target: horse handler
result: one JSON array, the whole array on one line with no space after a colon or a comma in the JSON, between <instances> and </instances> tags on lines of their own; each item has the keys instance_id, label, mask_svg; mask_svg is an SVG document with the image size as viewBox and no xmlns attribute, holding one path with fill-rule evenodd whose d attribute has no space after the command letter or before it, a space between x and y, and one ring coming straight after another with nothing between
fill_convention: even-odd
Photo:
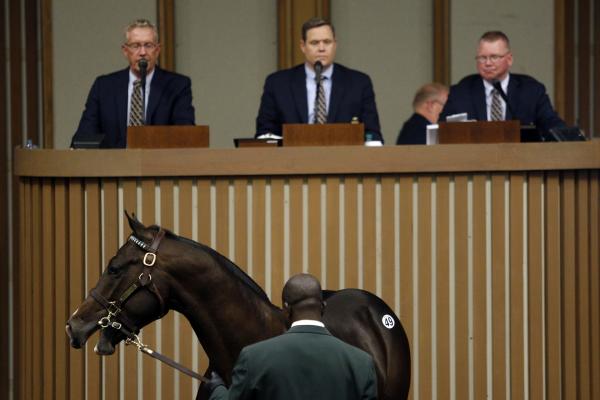
<instances>
[{"instance_id":1,"label":"horse handler","mask_svg":"<svg viewBox=\"0 0 600 400\"><path fill-rule=\"evenodd\" d=\"M299 274L292 277L283 288L282 298L285 312L292 323L290 329L285 334L243 348L233 369L231 386L228 390L219 376L214 371L208 389L211 393L210 400L225 399L270 399L277 400L314 399L377 399L377 380L373 360L369 354L338 339L331 335L322 322L323 311L326 305L323 301L320 282L313 276L308 274Z\"/></svg>"}]
</instances>

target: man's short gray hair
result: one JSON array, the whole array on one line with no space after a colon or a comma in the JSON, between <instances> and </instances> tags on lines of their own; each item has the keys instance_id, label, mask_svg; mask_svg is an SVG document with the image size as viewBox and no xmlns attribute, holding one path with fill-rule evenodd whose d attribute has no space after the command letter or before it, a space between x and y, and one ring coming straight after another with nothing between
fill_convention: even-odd
<instances>
[{"instance_id":1,"label":"man's short gray hair","mask_svg":"<svg viewBox=\"0 0 600 400\"><path fill-rule=\"evenodd\" d=\"M128 39L128 35L133 29L140 28L147 28L152 29L155 39L155 43L159 43L159 35L156 26L146 19L138 19L133 21L125 27L124 31L125 39L126 43Z\"/></svg>"}]
</instances>

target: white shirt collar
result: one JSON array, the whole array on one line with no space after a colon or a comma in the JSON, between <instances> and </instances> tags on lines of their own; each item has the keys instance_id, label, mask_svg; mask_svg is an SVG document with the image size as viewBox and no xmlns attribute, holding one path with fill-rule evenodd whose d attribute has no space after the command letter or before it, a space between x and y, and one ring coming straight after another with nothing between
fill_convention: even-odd
<instances>
[{"instance_id":1,"label":"white shirt collar","mask_svg":"<svg viewBox=\"0 0 600 400\"><path fill-rule=\"evenodd\" d=\"M314 82L316 75L315 70L310 67L308 63L305 63L305 70L307 78ZM333 74L334 64L329 65L329 66L322 70L321 76L325 77L329 80L331 80L332 72Z\"/></svg>"},{"instance_id":2,"label":"white shirt collar","mask_svg":"<svg viewBox=\"0 0 600 400\"><path fill-rule=\"evenodd\" d=\"M504 93L508 93L507 90L510 78L510 74L509 72L504 79L500 81L501 86L504 92ZM491 93L494 88L492 84L486 80L485 79L483 80L485 89L486 96L491 96Z\"/></svg>"},{"instance_id":3,"label":"white shirt collar","mask_svg":"<svg viewBox=\"0 0 600 400\"><path fill-rule=\"evenodd\" d=\"M317 326L322 327L324 328L325 326L321 321L311 320L299 320L294 322L293 322L291 326L293 327L303 325Z\"/></svg>"},{"instance_id":4,"label":"white shirt collar","mask_svg":"<svg viewBox=\"0 0 600 400\"><path fill-rule=\"evenodd\" d=\"M148 93L150 85L154 74L156 70L156 68L152 68L154 69L146 75L146 90ZM130 68L129 71L129 84L132 88L134 82L139 79L133 72Z\"/></svg>"}]
</instances>

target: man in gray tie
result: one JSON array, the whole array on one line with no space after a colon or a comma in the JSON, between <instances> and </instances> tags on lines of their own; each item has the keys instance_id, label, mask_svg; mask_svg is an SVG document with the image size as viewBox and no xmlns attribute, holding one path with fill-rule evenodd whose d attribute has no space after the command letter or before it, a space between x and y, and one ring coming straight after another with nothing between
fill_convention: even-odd
<instances>
[{"instance_id":1,"label":"man in gray tie","mask_svg":"<svg viewBox=\"0 0 600 400\"><path fill-rule=\"evenodd\" d=\"M106 135L100 146L110 148L126 148L127 139L126 135L128 126L143 125L195 125L194 109L192 105L191 81L188 77L161 69L157 64L161 48L157 28L147 20L141 19L133 22L125 28L125 40L120 49L130 65L125 69L98 77L91 88L79 125L72 141L72 145L78 138L91 134L102 134ZM141 84L143 80L139 62L146 64L145 95Z\"/></svg>"},{"instance_id":2,"label":"man in gray tie","mask_svg":"<svg viewBox=\"0 0 600 400\"><path fill-rule=\"evenodd\" d=\"M300 48L304 55L305 62L292 68L276 72L267 77L256 122L256 137L269 133L277 135L282 135L282 123L339 123L362 122L365 126L365 131L370 132L374 140L382 140L379 121L372 82L368 75L345 67L334 62L337 47L334 26L326 20L314 18L305 22L302 27L302 37ZM317 81L317 76L322 78Z\"/></svg>"},{"instance_id":3,"label":"man in gray tie","mask_svg":"<svg viewBox=\"0 0 600 400\"><path fill-rule=\"evenodd\" d=\"M521 125L534 125L540 132L544 133L555 127L564 126L564 122L557 114L552 106L544 85L530 76L511 73L510 69L513 64L513 56L508 37L501 31L491 31L483 34L478 42L477 53L475 58L478 74L467 76L457 84L451 87L449 96L440 118L443 122L447 116L460 113L467 113L469 119L482 120L508 120L515 119L520 120Z\"/></svg>"}]
</instances>

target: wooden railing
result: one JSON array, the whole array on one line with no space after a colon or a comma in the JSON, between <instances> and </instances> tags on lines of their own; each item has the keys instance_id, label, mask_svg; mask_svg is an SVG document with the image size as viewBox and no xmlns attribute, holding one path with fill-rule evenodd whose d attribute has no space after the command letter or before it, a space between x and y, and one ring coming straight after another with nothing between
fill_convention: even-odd
<instances>
[{"instance_id":1,"label":"wooden railing","mask_svg":"<svg viewBox=\"0 0 600 400\"><path fill-rule=\"evenodd\" d=\"M78 306L129 232L123 210L134 211L145 224L155 223L216 248L249 273L278 305L283 282L294 274L305 270L319 277L326 288L361 287L379 294L398 314L410 338L413 363L412 399L469 399L496 398L567 399L600 398L600 177L600 142L579 143L415 146L371 148L366 147L162 150L16 150L15 171L20 180L19 261L16 270L15 373L18 399L114 399L195 398L196 383L135 353L135 349L121 347L115 355L102 359L93 353L94 335L84 350L69 349L63 323ZM174 312L143 330L143 341L185 364L203 372L208 362L186 320Z\"/></svg>"}]
</instances>

